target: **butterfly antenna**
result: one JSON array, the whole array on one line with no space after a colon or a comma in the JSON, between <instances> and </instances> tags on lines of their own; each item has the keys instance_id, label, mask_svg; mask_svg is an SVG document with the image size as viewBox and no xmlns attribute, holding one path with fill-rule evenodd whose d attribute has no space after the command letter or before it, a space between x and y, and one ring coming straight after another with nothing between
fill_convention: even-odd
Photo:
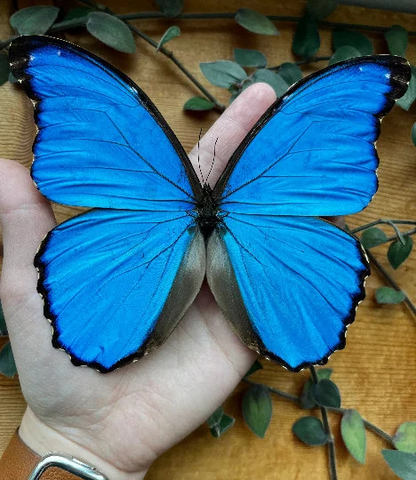
<instances>
[{"instance_id":1,"label":"butterfly antenna","mask_svg":"<svg viewBox=\"0 0 416 480\"><path fill-rule=\"evenodd\" d=\"M200 159L200 143L202 132L202 128L201 128L199 133L199 137L197 145L198 155L198 167L200 174L202 182L203 185L205 183L203 173L201 168Z\"/></svg>"},{"instance_id":2,"label":"butterfly antenna","mask_svg":"<svg viewBox=\"0 0 416 480\"><path fill-rule=\"evenodd\" d=\"M213 158L211 164L210 169L207 176L206 181L207 183L208 181L209 177L213 169L216 155L216 146L219 139L219 137L218 136L214 144Z\"/></svg>"}]
</instances>

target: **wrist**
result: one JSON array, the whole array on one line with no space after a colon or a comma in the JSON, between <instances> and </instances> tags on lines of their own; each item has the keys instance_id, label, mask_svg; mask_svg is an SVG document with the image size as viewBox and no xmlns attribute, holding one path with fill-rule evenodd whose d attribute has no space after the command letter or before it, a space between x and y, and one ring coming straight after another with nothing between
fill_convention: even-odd
<instances>
[{"instance_id":1,"label":"wrist","mask_svg":"<svg viewBox=\"0 0 416 480\"><path fill-rule=\"evenodd\" d=\"M137 472L130 472L124 471L118 468L113 464L90 450L83 447L47 425L38 419L28 407L22 420L19 430L20 437L27 446L41 457L51 452L60 452L68 454L94 467L111 480L142 480L148 470Z\"/></svg>"}]
</instances>

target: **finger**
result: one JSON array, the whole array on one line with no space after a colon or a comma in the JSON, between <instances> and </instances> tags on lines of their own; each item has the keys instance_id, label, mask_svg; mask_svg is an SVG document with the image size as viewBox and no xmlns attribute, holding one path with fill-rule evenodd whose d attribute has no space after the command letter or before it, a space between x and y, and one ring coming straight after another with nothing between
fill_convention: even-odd
<instances>
[{"instance_id":1,"label":"finger","mask_svg":"<svg viewBox=\"0 0 416 480\"><path fill-rule=\"evenodd\" d=\"M18 163L10 160L0 159L0 220L2 228L4 251L3 269L1 282L2 298L8 301L16 301L36 292L37 273L33 265L33 260L40 243L49 230L54 227L55 221L50 204L39 192L33 182L27 169Z\"/></svg>"},{"instance_id":2,"label":"finger","mask_svg":"<svg viewBox=\"0 0 416 480\"><path fill-rule=\"evenodd\" d=\"M241 93L235 101L225 111L199 142L199 149L197 144L189 155L190 159L194 166L196 172L199 172L198 163L198 154L201 167L205 179L209 171L214 158L213 167L209 177L209 183L213 186L233 153L253 126L272 103L277 99L273 89L268 84L260 83L251 86ZM215 146L215 160L214 157L214 144Z\"/></svg>"}]
</instances>

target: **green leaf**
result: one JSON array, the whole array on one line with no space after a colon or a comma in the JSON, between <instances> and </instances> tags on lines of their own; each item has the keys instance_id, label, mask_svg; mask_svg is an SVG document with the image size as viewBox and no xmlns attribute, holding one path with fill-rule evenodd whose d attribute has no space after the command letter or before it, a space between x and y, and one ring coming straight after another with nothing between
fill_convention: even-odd
<instances>
[{"instance_id":1,"label":"green leaf","mask_svg":"<svg viewBox=\"0 0 416 480\"><path fill-rule=\"evenodd\" d=\"M103 12L93 12L88 15L88 18L86 25L87 29L91 35L98 39L105 44L119 51L127 53L134 53L136 46L133 36L129 28L125 23L114 16Z\"/></svg>"},{"instance_id":2,"label":"green leaf","mask_svg":"<svg viewBox=\"0 0 416 480\"><path fill-rule=\"evenodd\" d=\"M262 385L256 385L249 388L245 393L242 402L242 408L244 420L253 433L262 438L264 437L272 416L272 403L269 389Z\"/></svg>"},{"instance_id":3,"label":"green leaf","mask_svg":"<svg viewBox=\"0 0 416 480\"><path fill-rule=\"evenodd\" d=\"M411 79L409 83L408 88L405 94L399 99L398 99L396 103L402 108L408 111L415 100L416 98L416 69L412 64L411 68L412 72Z\"/></svg>"},{"instance_id":4,"label":"green leaf","mask_svg":"<svg viewBox=\"0 0 416 480\"><path fill-rule=\"evenodd\" d=\"M416 422L409 422L411 421L401 424L393 438L394 446L399 450L405 452L416 454Z\"/></svg>"},{"instance_id":5,"label":"green leaf","mask_svg":"<svg viewBox=\"0 0 416 480\"><path fill-rule=\"evenodd\" d=\"M254 10L246 8L242 8L237 11L235 18L235 21L241 26L247 30L254 33L266 35L279 35L279 32L273 23L264 15Z\"/></svg>"},{"instance_id":6,"label":"green leaf","mask_svg":"<svg viewBox=\"0 0 416 480\"><path fill-rule=\"evenodd\" d=\"M293 38L292 47L294 53L306 59L309 59L313 57L319 49L320 45L320 37L316 21L310 14L306 13L299 21Z\"/></svg>"},{"instance_id":7,"label":"green leaf","mask_svg":"<svg viewBox=\"0 0 416 480\"><path fill-rule=\"evenodd\" d=\"M407 30L399 25L393 25L389 30L385 32L385 38L387 42L388 48L390 53L394 55L405 56L406 51L408 44L408 34Z\"/></svg>"},{"instance_id":8,"label":"green leaf","mask_svg":"<svg viewBox=\"0 0 416 480\"><path fill-rule=\"evenodd\" d=\"M343 46L339 48L338 48L333 55L329 61L329 65L349 59L361 56L361 54L356 48L349 46Z\"/></svg>"},{"instance_id":9,"label":"green leaf","mask_svg":"<svg viewBox=\"0 0 416 480\"><path fill-rule=\"evenodd\" d=\"M164 15L171 18L178 16L182 11L184 6L184 0L156 0L156 3Z\"/></svg>"},{"instance_id":10,"label":"green leaf","mask_svg":"<svg viewBox=\"0 0 416 480\"><path fill-rule=\"evenodd\" d=\"M397 476L404 480L415 480L416 476L416 455L411 453L392 450L382 450L382 454L384 458L390 467Z\"/></svg>"},{"instance_id":11,"label":"green leaf","mask_svg":"<svg viewBox=\"0 0 416 480\"><path fill-rule=\"evenodd\" d=\"M252 364L251 368L248 371L245 376L245 378L262 369L263 369L263 365L257 360Z\"/></svg>"},{"instance_id":12,"label":"green leaf","mask_svg":"<svg viewBox=\"0 0 416 480\"><path fill-rule=\"evenodd\" d=\"M207 422L211 433L213 437L218 438L234 425L236 419L224 413L222 406L221 406L208 418Z\"/></svg>"},{"instance_id":13,"label":"green leaf","mask_svg":"<svg viewBox=\"0 0 416 480\"><path fill-rule=\"evenodd\" d=\"M4 312L2 307L0 303L0 336L3 336L8 335L7 327L6 324L4 316Z\"/></svg>"},{"instance_id":14,"label":"green leaf","mask_svg":"<svg viewBox=\"0 0 416 480\"><path fill-rule=\"evenodd\" d=\"M334 407L338 408L341 404L341 399L340 392L336 384L329 379L322 379L317 383L312 385L311 389L313 397L318 405L328 407Z\"/></svg>"},{"instance_id":15,"label":"green leaf","mask_svg":"<svg viewBox=\"0 0 416 480\"><path fill-rule=\"evenodd\" d=\"M383 230L376 227L373 227L366 230L362 233L360 241L364 248L368 249L379 245L383 243L387 240L387 237Z\"/></svg>"},{"instance_id":16,"label":"green leaf","mask_svg":"<svg viewBox=\"0 0 416 480\"><path fill-rule=\"evenodd\" d=\"M281 78L290 86L297 82L301 80L303 76L302 71L295 63L286 62L282 64L281 63L278 73Z\"/></svg>"},{"instance_id":17,"label":"green leaf","mask_svg":"<svg viewBox=\"0 0 416 480\"><path fill-rule=\"evenodd\" d=\"M363 420L360 414L355 409L349 409L343 415L341 423L341 434L344 442L349 452L359 463L364 464L366 455L366 432Z\"/></svg>"},{"instance_id":18,"label":"green leaf","mask_svg":"<svg viewBox=\"0 0 416 480\"><path fill-rule=\"evenodd\" d=\"M347 30L337 29L333 31L332 43L333 41L333 47L335 51L344 46L349 46L353 47L360 52L361 55L372 55L374 52L372 41L368 37L361 33Z\"/></svg>"},{"instance_id":19,"label":"green leaf","mask_svg":"<svg viewBox=\"0 0 416 480\"><path fill-rule=\"evenodd\" d=\"M312 393L311 389L314 384L310 377L305 383L301 395L301 404L302 408L306 409L310 409L316 406L316 403ZM319 380L329 379L333 371L331 368L321 368L316 371Z\"/></svg>"},{"instance_id":20,"label":"green leaf","mask_svg":"<svg viewBox=\"0 0 416 480\"><path fill-rule=\"evenodd\" d=\"M64 21L81 19L88 16L88 14L95 10L92 9L92 8L84 6L80 6L82 7L76 7L68 11L68 12L64 18Z\"/></svg>"},{"instance_id":21,"label":"green leaf","mask_svg":"<svg viewBox=\"0 0 416 480\"><path fill-rule=\"evenodd\" d=\"M180 28L176 26L170 26L163 35L157 47L156 51L157 51L165 44L174 38L180 35Z\"/></svg>"},{"instance_id":22,"label":"green leaf","mask_svg":"<svg viewBox=\"0 0 416 480\"><path fill-rule=\"evenodd\" d=\"M206 99L202 97L191 97L184 105L184 110L193 111L205 111L213 109L215 106L215 104Z\"/></svg>"},{"instance_id":23,"label":"green leaf","mask_svg":"<svg viewBox=\"0 0 416 480\"><path fill-rule=\"evenodd\" d=\"M1 350L0 353L0 373L7 377L13 378L17 372L17 371L12 351L10 342L7 342Z\"/></svg>"},{"instance_id":24,"label":"green leaf","mask_svg":"<svg viewBox=\"0 0 416 480\"><path fill-rule=\"evenodd\" d=\"M328 439L327 435L324 430L322 422L317 418L313 416L307 416L299 419L293 424L292 428L292 432L303 442L308 445L313 446L318 446L326 444Z\"/></svg>"},{"instance_id":25,"label":"green leaf","mask_svg":"<svg viewBox=\"0 0 416 480\"><path fill-rule=\"evenodd\" d=\"M245 67L249 67L262 68L267 65L267 60L264 54L258 50L244 49L240 48L236 48L234 51L234 59L240 66Z\"/></svg>"},{"instance_id":26,"label":"green leaf","mask_svg":"<svg viewBox=\"0 0 416 480\"><path fill-rule=\"evenodd\" d=\"M8 81L9 80L10 70L9 63L9 59L7 54L1 51L0 56L0 85L2 85Z\"/></svg>"},{"instance_id":27,"label":"green leaf","mask_svg":"<svg viewBox=\"0 0 416 480\"><path fill-rule=\"evenodd\" d=\"M416 123L414 123L412 127L411 134L412 141L413 143L415 147L416 145Z\"/></svg>"},{"instance_id":28,"label":"green leaf","mask_svg":"<svg viewBox=\"0 0 416 480\"><path fill-rule=\"evenodd\" d=\"M381 287L376 290L376 301L380 304L397 304L402 302L406 298L406 294L402 291L399 291L389 287L385 286L386 287Z\"/></svg>"},{"instance_id":29,"label":"green leaf","mask_svg":"<svg viewBox=\"0 0 416 480\"><path fill-rule=\"evenodd\" d=\"M247 74L241 66L234 62L225 60L219 60L221 61L200 63L200 67L203 74L210 83L221 88L230 88L233 84L241 82L247 78Z\"/></svg>"},{"instance_id":30,"label":"green leaf","mask_svg":"<svg viewBox=\"0 0 416 480\"><path fill-rule=\"evenodd\" d=\"M306 7L306 11L310 13L312 17L317 20L321 20L325 18L331 14L336 10L337 6L337 0L308 0Z\"/></svg>"},{"instance_id":31,"label":"green leaf","mask_svg":"<svg viewBox=\"0 0 416 480\"><path fill-rule=\"evenodd\" d=\"M10 23L15 32L22 35L44 34L48 31L55 21L59 13L59 8L52 6L32 6L19 10L10 17Z\"/></svg>"},{"instance_id":32,"label":"green leaf","mask_svg":"<svg viewBox=\"0 0 416 480\"><path fill-rule=\"evenodd\" d=\"M407 259L410 254L412 250L413 244L413 239L409 236L404 236L404 244L402 244L400 240L396 240L391 243L388 250L387 257L391 266L396 269Z\"/></svg>"},{"instance_id":33,"label":"green leaf","mask_svg":"<svg viewBox=\"0 0 416 480\"><path fill-rule=\"evenodd\" d=\"M263 82L269 84L275 91L277 97L281 97L288 89L288 84L277 74L269 70L265 69L259 69L254 72L251 78L252 82L244 86L248 86L249 84Z\"/></svg>"}]
</instances>

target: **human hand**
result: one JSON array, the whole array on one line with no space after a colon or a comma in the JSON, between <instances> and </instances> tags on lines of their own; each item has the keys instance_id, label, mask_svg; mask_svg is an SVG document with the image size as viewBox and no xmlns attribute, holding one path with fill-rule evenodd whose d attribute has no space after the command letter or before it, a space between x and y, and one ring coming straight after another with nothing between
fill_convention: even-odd
<instances>
[{"instance_id":1,"label":"human hand","mask_svg":"<svg viewBox=\"0 0 416 480\"><path fill-rule=\"evenodd\" d=\"M26 169L16 162L0 160L0 217L3 231L4 255L1 296L23 393L28 404L20 429L20 434L25 443L42 456L49 451L63 451L94 465L111 479L138 479L143 477L149 466L156 458L187 435L203 422L233 390L254 360L255 354L242 344L230 328L216 304L208 287L204 285L199 295L167 342L156 351L138 362L111 373L104 375L90 369L74 367L64 353L52 348L50 327L43 315L43 303L36 291L37 273L33 265L33 258L42 239L55 225L55 220L49 203L36 189ZM213 160L213 145L218 137L213 170L208 179L214 184L231 155L257 120L275 99L274 91L265 84L255 84L240 95L201 140L199 148L199 160L205 176ZM198 173L198 150L195 146L189 157Z\"/></svg>"}]
</instances>

